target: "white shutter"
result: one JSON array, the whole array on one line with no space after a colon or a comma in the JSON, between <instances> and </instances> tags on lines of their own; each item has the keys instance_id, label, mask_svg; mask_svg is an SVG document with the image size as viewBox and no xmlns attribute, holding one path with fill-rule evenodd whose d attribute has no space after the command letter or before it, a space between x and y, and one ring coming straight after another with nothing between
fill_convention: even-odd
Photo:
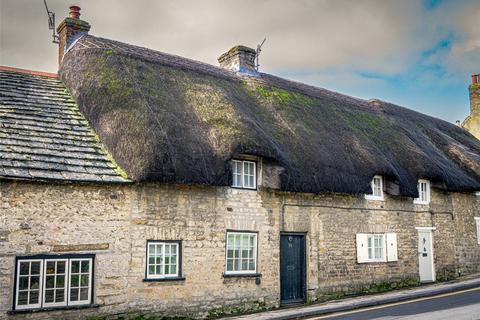
<instances>
[{"instance_id":1,"label":"white shutter","mask_svg":"<svg viewBox=\"0 0 480 320\"><path fill-rule=\"evenodd\" d=\"M357 257L357 262L359 263L363 263L368 262L368 251L367 236L369 235L362 233L356 235Z\"/></svg>"},{"instance_id":2,"label":"white shutter","mask_svg":"<svg viewBox=\"0 0 480 320\"><path fill-rule=\"evenodd\" d=\"M474 218L476 223L477 239L478 244L480 244L480 217L476 217Z\"/></svg>"},{"instance_id":3,"label":"white shutter","mask_svg":"<svg viewBox=\"0 0 480 320\"><path fill-rule=\"evenodd\" d=\"M386 233L386 241L387 261L398 261L397 244L397 237L396 233Z\"/></svg>"}]
</instances>

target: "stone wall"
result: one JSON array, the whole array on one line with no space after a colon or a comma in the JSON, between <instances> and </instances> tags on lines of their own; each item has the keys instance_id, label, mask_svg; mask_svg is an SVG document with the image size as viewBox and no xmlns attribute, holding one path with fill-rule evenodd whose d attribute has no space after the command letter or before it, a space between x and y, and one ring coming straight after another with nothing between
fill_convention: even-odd
<instances>
[{"instance_id":1,"label":"stone wall","mask_svg":"<svg viewBox=\"0 0 480 320\"><path fill-rule=\"evenodd\" d=\"M115 185L70 185L15 182L0 182L0 319L84 318L109 314L135 313L178 314L194 316L274 307L279 305L279 247L281 231L307 232L307 285L310 300L361 291L373 286L413 284L418 281L417 234L415 227L436 227L434 234L435 265L439 279L480 271L480 247L477 243L473 216L479 216L480 198L469 194L451 194L433 190L431 207L412 204L412 199L387 198L385 202L368 201L356 196L295 194L262 189L258 191L227 188L151 184ZM7 315L12 306L15 256L39 253L66 253L71 252L96 253L95 270L95 302L100 306L90 309ZM262 274L260 284L253 278L225 278L225 241L227 229L258 231L258 272ZM147 239L158 240L182 240L183 255L182 268L184 281L144 282ZM360 232L396 232L398 237L398 262L358 264L356 260L355 234Z\"/></svg>"}]
</instances>

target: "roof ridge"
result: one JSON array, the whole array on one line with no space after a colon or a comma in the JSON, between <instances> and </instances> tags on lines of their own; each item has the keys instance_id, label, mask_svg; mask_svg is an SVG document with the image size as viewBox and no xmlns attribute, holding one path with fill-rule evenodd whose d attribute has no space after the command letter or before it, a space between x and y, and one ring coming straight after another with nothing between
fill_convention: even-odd
<instances>
[{"instance_id":1,"label":"roof ridge","mask_svg":"<svg viewBox=\"0 0 480 320\"><path fill-rule=\"evenodd\" d=\"M17 73L25 74L29 75L46 77L58 79L58 74L41 71L37 71L33 70L19 68L7 66L0 65L0 71L12 72Z\"/></svg>"}]
</instances>

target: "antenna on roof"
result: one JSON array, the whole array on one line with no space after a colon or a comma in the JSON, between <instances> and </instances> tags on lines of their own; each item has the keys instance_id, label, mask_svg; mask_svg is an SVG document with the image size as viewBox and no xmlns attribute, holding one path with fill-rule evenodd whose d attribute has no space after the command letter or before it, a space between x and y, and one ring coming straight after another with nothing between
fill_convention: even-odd
<instances>
[{"instance_id":1,"label":"antenna on roof","mask_svg":"<svg viewBox=\"0 0 480 320\"><path fill-rule=\"evenodd\" d=\"M259 60L259 56L261 52L261 49L266 40L266 37L265 37L261 44L257 45L256 54L256 63L255 67L258 72L259 69L259 65L260 67Z\"/></svg>"},{"instance_id":2,"label":"antenna on roof","mask_svg":"<svg viewBox=\"0 0 480 320\"><path fill-rule=\"evenodd\" d=\"M44 0L44 2L48 17L48 24L49 30L52 30L52 38L53 38L52 42L55 43L59 43L59 38L55 30L55 13L50 11L49 10L47 5L46 0Z\"/></svg>"}]
</instances>

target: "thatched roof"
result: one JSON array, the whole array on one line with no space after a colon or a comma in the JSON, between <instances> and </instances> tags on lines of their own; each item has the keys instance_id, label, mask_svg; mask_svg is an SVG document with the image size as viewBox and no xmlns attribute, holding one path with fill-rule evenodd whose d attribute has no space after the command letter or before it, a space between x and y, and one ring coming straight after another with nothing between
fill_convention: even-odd
<instances>
[{"instance_id":1,"label":"thatched roof","mask_svg":"<svg viewBox=\"0 0 480 320\"><path fill-rule=\"evenodd\" d=\"M11 179L80 182L127 182L115 164L108 156L95 134L84 117L80 112L62 82L54 76L41 73L4 67L0 67L0 179Z\"/></svg>"},{"instance_id":2,"label":"thatched roof","mask_svg":"<svg viewBox=\"0 0 480 320\"><path fill-rule=\"evenodd\" d=\"M264 161L275 163L285 168L281 177L281 189L287 191L312 192L369 193L369 184L374 174L380 174L399 184L403 196L417 196L417 179L424 178L441 183L450 191L467 191L480 190L480 142L463 129L444 121L401 107L381 101L366 101L264 74L253 76L237 74L214 66L159 52L114 41L87 35L81 38L66 55L60 68L60 76L114 158L133 180L216 185L231 185L229 160L239 154L250 154L263 157Z\"/></svg>"}]
</instances>

